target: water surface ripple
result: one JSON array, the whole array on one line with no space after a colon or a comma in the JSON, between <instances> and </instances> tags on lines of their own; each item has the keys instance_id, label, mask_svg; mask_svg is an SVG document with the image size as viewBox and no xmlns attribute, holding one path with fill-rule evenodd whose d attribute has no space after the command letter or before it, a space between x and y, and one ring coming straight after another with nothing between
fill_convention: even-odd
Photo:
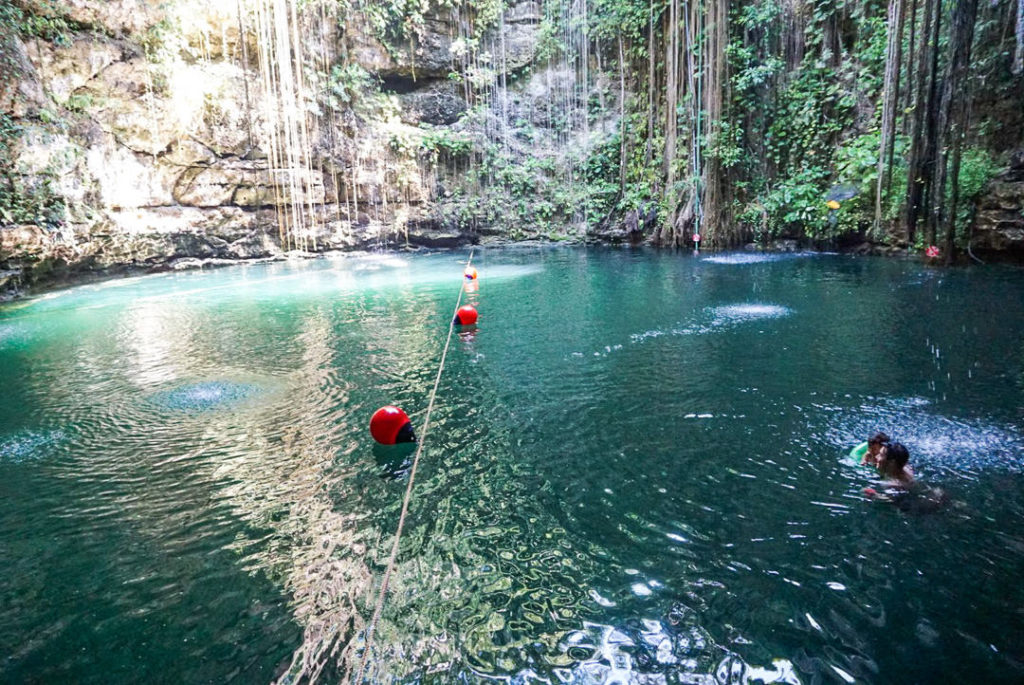
<instances>
[{"instance_id":1,"label":"water surface ripple","mask_svg":"<svg viewBox=\"0 0 1024 685\"><path fill-rule=\"evenodd\" d=\"M367 682L649 683L1018 682L1024 677L1024 534L1024 271L994 267L939 271L910 263L826 255L708 255L694 258L643 250L540 248L476 251L480 282L466 296L480 310L480 322L453 339L381 623L376 629ZM373 445L367 419L379 405L399 404L421 425L467 255L454 253L416 256L368 255L121 280L78 287L0 309L0 668L2 682L341 682L350 679L363 654L363 634L391 546L409 470L411 449ZM907 444L921 480L945 493L937 507L899 507L862 498L874 475L846 457L852 445L881 429Z\"/></svg>"}]
</instances>

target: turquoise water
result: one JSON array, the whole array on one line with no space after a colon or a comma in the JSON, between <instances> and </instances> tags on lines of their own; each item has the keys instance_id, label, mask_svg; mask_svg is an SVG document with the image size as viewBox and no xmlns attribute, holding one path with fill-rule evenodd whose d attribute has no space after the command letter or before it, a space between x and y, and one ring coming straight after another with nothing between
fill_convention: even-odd
<instances>
[{"instance_id":1,"label":"turquoise water","mask_svg":"<svg viewBox=\"0 0 1024 685\"><path fill-rule=\"evenodd\" d=\"M1007 268L931 269L913 263L824 255L694 257L643 250L523 248L477 250L479 325L453 337L390 590L368 665L367 682L654 683L769 682L1020 682L1024 674L1024 271ZM136 278L74 288L0 309L0 682L339 682L359 666L364 630L388 556L409 472L410 449L374 446L367 427L370 414L385 403L403 406L420 432L467 253L412 256L377 255ZM947 493L945 505L906 511L859 495L873 475L846 460L848 449L879 428L907 444L918 476Z\"/></svg>"}]
</instances>

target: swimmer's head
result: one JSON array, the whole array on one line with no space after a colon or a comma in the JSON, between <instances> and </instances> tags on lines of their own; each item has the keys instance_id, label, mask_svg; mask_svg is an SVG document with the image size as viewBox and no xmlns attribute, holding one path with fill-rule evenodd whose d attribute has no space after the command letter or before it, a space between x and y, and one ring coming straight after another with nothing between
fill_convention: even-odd
<instances>
[{"instance_id":1,"label":"swimmer's head","mask_svg":"<svg viewBox=\"0 0 1024 685\"><path fill-rule=\"evenodd\" d=\"M898 442L887 444L884 458L886 462L891 462L893 466L896 470L902 470L909 460L909 452L905 446Z\"/></svg>"},{"instance_id":2,"label":"swimmer's head","mask_svg":"<svg viewBox=\"0 0 1024 685\"><path fill-rule=\"evenodd\" d=\"M868 456L872 461L880 452L882 447L888 444L890 439L888 435L882 432L876 432L868 438Z\"/></svg>"},{"instance_id":3,"label":"swimmer's head","mask_svg":"<svg viewBox=\"0 0 1024 685\"><path fill-rule=\"evenodd\" d=\"M877 432L870 436L867 442L869 446L880 446L889 443L890 439L888 435L883 432Z\"/></svg>"}]
</instances>

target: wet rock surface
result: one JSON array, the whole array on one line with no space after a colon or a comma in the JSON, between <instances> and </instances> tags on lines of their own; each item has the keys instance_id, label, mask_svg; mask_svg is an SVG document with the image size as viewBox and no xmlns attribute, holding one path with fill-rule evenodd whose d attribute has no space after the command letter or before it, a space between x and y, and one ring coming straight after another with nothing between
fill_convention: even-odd
<instances>
[{"instance_id":1,"label":"wet rock surface","mask_svg":"<svg viewBox=\"0 0 1024 685\"><path fill-rule=\"evenodd\" d=\"M975 252L1002 253L1018 259L1024 259L1024 149L1011 153L1009 167L991 182L988 192L979 201L971 242L972 248Z\"/></svg>"}]
</instances>

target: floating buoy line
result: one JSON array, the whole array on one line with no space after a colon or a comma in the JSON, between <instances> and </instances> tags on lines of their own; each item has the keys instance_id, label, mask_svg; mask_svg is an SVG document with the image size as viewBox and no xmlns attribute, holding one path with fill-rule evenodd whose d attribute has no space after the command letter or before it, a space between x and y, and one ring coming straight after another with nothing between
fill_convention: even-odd
<instances>
[{"instance_id":1,"label":"floating buoy line","mask_svg":"<svg viewBox=\"0 0 1024 685\"><path fill-rule=\"evenodd\" d=\"M461 304L467 283L476 282L477 272L471 266L473 255L472 248L466 263L465 277L460 288L455 308L455 314L450 321L448 332L424 419L420 438L414 455L390 556L382 581L374 611L366 630L363 653L355 683L362 683L365 669L372 646L374 631L382 610L395 563L412 493L419 460L426 442L437 391L444 368L454 326L475 323L477 316L476 309L468 305L462 308ZM398 407L388 405L377 410L371 419L371 433L375 440L384 444L415 441L412 426L406 413ZM460 316L466 308L472 311L472 321L461 320ZM465 317L469 319L469 313L465 312Z\"/></svg>"},{"instance_id":2,"label":"floating buoy line","mask_svg":"<svg viewBox=\"0 0 1024 685\"><path fill-rule=\"evenodd\" d=\"M377 410L371 418L370 425L371 434L378 443L389 445L416 441L411 422L407 414L401 409L392 405L388 405Z\"/></svg>"}]
</instances>

